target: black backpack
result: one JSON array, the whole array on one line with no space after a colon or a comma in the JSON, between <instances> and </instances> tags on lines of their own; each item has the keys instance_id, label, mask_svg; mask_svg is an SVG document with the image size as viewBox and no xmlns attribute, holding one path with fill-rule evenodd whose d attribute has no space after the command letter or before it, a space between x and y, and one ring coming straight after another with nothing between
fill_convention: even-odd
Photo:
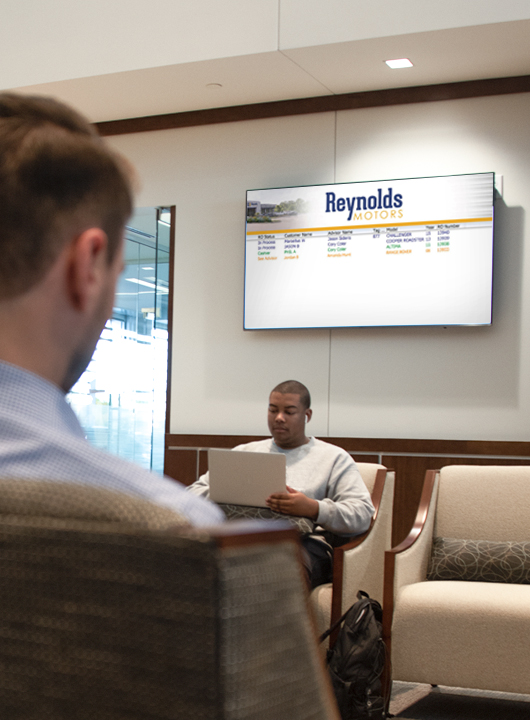
<instances>
[{"instance_id":1,"label":"black backpack","mask_svg":"<svg viewBox=\"0 0 530 720\"><path fill-rule=\"evenodd\" d=\"M382 639L382 610L380 604L362 591L357 593L358 601L328 630L321 636L320 641L325 640L336 628L342 624L338 637L333 647L327 652L327 665L342 720L384 720L387 716L387 704L388 694L383 691L381 675L385 666L386 649Z\"/></svg>"}]
</instances>

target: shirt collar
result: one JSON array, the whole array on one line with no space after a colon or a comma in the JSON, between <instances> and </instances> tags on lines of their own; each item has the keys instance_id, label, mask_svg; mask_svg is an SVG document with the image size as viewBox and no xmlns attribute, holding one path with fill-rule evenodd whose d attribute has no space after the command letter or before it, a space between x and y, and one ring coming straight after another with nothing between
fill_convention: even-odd
<instances>
[{"instance_id":1,"label":"shirt collar","mask_svg":"<svg viewBox=\"0 0 530 720\"><path fill-rule=\"evenodd\" d=\"M37 423L43 423L50 427L84 437L85 435L74 412L67 402L64 391L56 385L36 374L6 362L0 360L0 396L3 407L14 415L18 414L26 418L30 417Z\"/></svg>"}]
</instances>

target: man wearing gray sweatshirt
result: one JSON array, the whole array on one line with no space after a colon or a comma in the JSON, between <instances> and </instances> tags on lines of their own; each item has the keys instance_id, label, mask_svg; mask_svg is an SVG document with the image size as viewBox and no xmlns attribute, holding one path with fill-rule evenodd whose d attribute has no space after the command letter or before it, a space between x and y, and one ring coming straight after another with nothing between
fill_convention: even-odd
<instances>
[{"instance_id":1,"label":"man wearing gray sweatshirt","mask_svg":"<svg viewBox=\"0 0 530 720\"><path fill-rule=\"evenodd\" d=\"M353 536L363 533L369 528L374 511L370 495L352 458L346 451L338 447L306 435L306 424L312 417L310 394L306 387L297 381L290 380L282 383L274 388L269 397L268 422L271 438L238 446L235 450L282 453L286 458L287 493L274 493L265 501L271 509L284 514L309 518L315 522L316 528L314 533L302 537L302 542L310 558L309 576L312 587L331 580L332 545L341 545ZM209 490L209 479L206 473L187 489L194 494L208 496Z\"/></svg>"}]
</instances>

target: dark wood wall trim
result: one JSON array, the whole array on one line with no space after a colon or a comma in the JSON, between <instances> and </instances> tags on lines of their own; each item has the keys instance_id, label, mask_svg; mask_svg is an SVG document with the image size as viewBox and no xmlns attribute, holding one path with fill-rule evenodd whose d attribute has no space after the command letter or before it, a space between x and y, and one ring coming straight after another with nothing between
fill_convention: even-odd
<instances>
[{"instance_id":1,"label":"dark wood wall trim","mask_svg":"<svg viewBox=\"0 0 530 720\"><path fill-rule=\"evenodd\" d=\"M398 544L406 537L414 522L426 471L451 464L514 465L530 465L530 442L497 441L438 440L371 438L356 438L332 437L321 439L339 446L351 453L359 461L380 463L396 471L396 481L393 520L393 545ZM167 434L165 442L165 473L188 486L207 470L207 450L211 447L226 448L261 439L265 436L231 435Z\"/></svg>"},{"instance_id":2,"label":"dark wood wall trim","mask_svg":"<svg viewBox=\"0 0 530 720\"><path fill-rule=\"evenodd\" d=\"M513 77L486 79L433 85L408 87L305 98L201 110L94 123L100 134L106 136L153 131L249 120L374 107L469 98L518 93L530 92L530 75Z\"/></svg>"},{"instance_id":3,"label":"dark wood wall trim","mask_svg":"<svg viewBox=\"0 0 530 720\"><path fill-rule=\"evenodd\" d=\"M385 452L412 454L436 454L461 455L530 457L530 442L518 441L487 441L420 439L358 438L334 437L321 438L326 441L339 446L350 452L359 451L365 453L380 453L383 447ZM165 444L166 448L171 447L192 447L196 448L209 447L231 448L238 444L250 442L262 439L269 436L241 435L194 434L167 434Z\"/></svg>"}]
</instances>

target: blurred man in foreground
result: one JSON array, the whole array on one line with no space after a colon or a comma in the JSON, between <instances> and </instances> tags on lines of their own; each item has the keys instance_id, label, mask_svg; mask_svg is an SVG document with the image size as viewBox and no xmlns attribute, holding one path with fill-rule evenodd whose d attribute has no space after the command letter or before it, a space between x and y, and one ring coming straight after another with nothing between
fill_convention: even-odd
<instances>
[{"instance_id":1,"label":"blurred man in foreground","mask_svg":"<svg viewBox=\"0 0 530 720\"><path fill-rule=\"evenodd\" d=\"M213 504L185 493L183 486L92 447L64 397L86 368L102 330L112 311L116 283L123 266L124 226L132 211L131 172L124 160L108 148L87 121L71 109L51 99L0 93L0 477L16 479L42 479L97 486L141 497L179 512L196 525L210 525L224 518Z\"/></svg>"}]
</instances>

